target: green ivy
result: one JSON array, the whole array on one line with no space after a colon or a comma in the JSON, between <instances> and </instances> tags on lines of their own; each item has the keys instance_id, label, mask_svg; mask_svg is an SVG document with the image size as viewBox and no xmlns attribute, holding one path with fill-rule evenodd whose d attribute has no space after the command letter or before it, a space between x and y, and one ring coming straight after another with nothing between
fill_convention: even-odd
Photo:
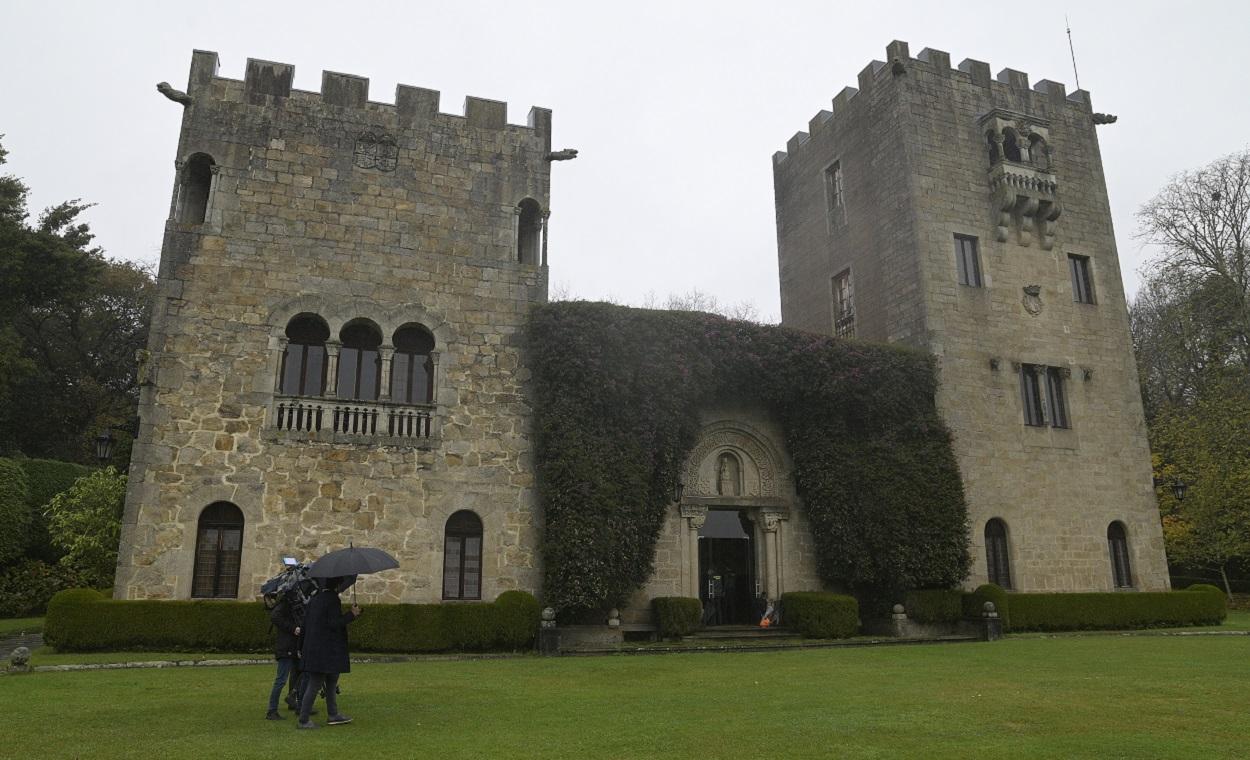
<instances>
[{"instance_id":1,"label":"green ivy","mask_svg":"<svg viewBox=\"0 0 1250 760\"><path fill-rule=\"evenodd\" d=\"M966 506L948 431L935 410L935 372L929 356L904 348L834 339L784 328L730 320L706 313L642 310L600 303L562 302L538 306L530 317L528 349L533 373L536 466L544 521L545 602L565 611L618 606L651 575L656 540L669 509L682 464L697 440L700 409L722 402L752 402L771 412L782 426L795 469L795 484L812 528L821 576L826 582L874 598L908 588L950 587L963 580L969 565Z\"/></svg>"}]
</instances>

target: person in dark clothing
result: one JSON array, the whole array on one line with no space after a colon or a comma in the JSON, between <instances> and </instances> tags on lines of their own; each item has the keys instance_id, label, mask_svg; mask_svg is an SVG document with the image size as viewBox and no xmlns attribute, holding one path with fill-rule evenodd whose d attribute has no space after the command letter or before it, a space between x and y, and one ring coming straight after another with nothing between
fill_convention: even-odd
<instances>
[{"instance_id":1,"label":"person in dark clothing","mask_svg":"<svg viewBox=\"0 0 1250 760\"><path fill-rule=\"evenodd\" d=\"M278 711L278 704L281 694L293 672L298 669L299 640L302 630L298 625L290 603L284 598L280 598L270 612L270 618L277 635L275 647L275 656L277 663L277 670L271 690L266 717L269 720L281 720L285 717Z\"/></svg>"},{"instance_id":2,"label":"person in dark clothing","mask_svg":"<svg viewBox=\"0 0 1250 760\"><path fill-rule=\"evenodd\" d=\"M338 592L347 585L344 578L329 578L326 583L326 589L314 595L307 605L303 629L304 641L302 666L308 677L300 708L298 728L317 728L309 718L318 692L324 687L329 726L349 723L352 719L338 712L336 691L340 674L350 671L348 648L347 625L361 615L361 607L353 605L348 613L343 611Z\"/></svg>"}]
</instances>

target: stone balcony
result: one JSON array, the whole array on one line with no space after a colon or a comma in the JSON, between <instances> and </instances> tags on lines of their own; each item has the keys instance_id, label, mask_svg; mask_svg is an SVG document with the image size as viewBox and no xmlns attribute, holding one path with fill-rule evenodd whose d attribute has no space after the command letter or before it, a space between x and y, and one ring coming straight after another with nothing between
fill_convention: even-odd
<instances>
[{"instance_id":1,"label":"stone balcony","mask_svg":"<svg viewBox=\"0 0 1250 760\"><path fill-rule=\"evenodd\" d=\"M1008 241L1012 228L1017 230L1019 244L1029 246L1036 232L1041 249L1051 250L1054 243L1054 224L1063 210L1058 197L1058 183L1053 172L1033 166L1005 160L997 161L989 170L989 182L994 208L998 216L996 226L996 239L1000 242Z\"/></svg>"},{"instance_id":2,"label":"stone balcony","mask_svg":"<svg viewBox=\"0 0 1250 760\"><path fill-rule=\"evenodd\" d=\"M436 408L433 404L404 404L385 401L365 401L315 397L276 395L272 404L266 438L280 440L419 448L427 448L437 443Z\"/></svg>"}]
</instances>

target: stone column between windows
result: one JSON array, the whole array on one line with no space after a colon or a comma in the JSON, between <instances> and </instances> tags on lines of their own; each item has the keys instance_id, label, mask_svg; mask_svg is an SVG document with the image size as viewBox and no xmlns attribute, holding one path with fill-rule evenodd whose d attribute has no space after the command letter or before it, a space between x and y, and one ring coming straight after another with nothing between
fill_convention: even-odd
<instances>
[{"instance_id":1,"label":"stone column between windows","mask_svg":"<svg viewBox=\"0 0 1250 760\"><path fill-rule=\"evenodd\" d=\"M548 221L550 214L550 210L546 210L542 213L541 222L541 234L542 238L541 251L541 265L546 267L548 263L547 252Z\"/></svg>"},{"instance_id":2,"label":"stone column between windows","mask_svg":"<svg viewBox=\"0 0 1250 760\"><path fill-rule=\"evenodd\" d=\"M685 554L684 560L681 564L682 570L682 587L683 595L694 598L700 598L699 557L699 531L705 523L707 514L707 507L691 505L680 505L680 515L683 519L685 537L683 554Z\"/></svg>"},{"instance_id":3,"label":"stone column between windows","mask_svg":"<svg viewBox=\"0 0 1250 760\"><path fill-rule=\"evenodd\" d=\"M522 210L519 205L514 207L513 230L513 246L512 253L514 261L520 262L521 238L521 229L520 224L521 220Z\"/></svg>"},{"instance_id":4,"label":"stone column between windows","mask_svg":"<svg viewBox=\"0 0 1250 760\"><path fill-rule=\"evenodd\" d=\"M394 346L384 344L379 347L379 353L381 361L379 384L379 395L378 397L380 401L389 401L391 398L391 370L393 355L395 350Z\"/></svg>"},{"instance_id":5,"label":"stone column between windows","mask_svg":"<svg viewBox=\"0 0 1250 760\"><path fill-rule=\"evenodd\" d=\"M218 184L220 167L217 163L210 166L210 184L205 204L205 208L204 223L211 223L211 215L214 210L214 201Z\"/></svg>"},{"instance_id":6,"label":"stone column between windows","mask_svg":"<svg viewBox=\"0 0 1250 760\"><path fill-rule=\"evenodd\" d=\"M185 179L183 175L186 162L182 160L175 160L176 179L174 196L173 196L170 219L176 222L180 220L185 186Z\"/></svg>"},{"instance_id":7,"label":"stone column between windows","mask_svg":"<svg viewBox=\"0 0 1250 760\"><path fill-rule=\"evenodd\" d=\"M283 373L285 362L284 360L290 339L284 336L277 339L277 357L274 388L273 389L275 394L282 394L283 386Z\"/></svg>"},{"instance_id":8,"label":"stone column between windows","mask_svg":"<svg viewBox=\"0 0 1250 760\"><path fill-rule=\"evenodd\" d=\"M430 383L430 403L437 404L438 394L438 384L440 352L436 351L430 351L429 355L431 364Z\"/></svg>"},{"instance_id":9,"label":"stone column between windows","mask_svg":"<svg viewBox=\"0 0 1250 760\"><path fill-rule=\"evenodd\" d=\"M341 342L337 341L327 341L325 345L327 355L326 368L326 382L322 393L326 397L337 397L337 373L339 354L341 346Z\"/></svg>"}]
</instances>

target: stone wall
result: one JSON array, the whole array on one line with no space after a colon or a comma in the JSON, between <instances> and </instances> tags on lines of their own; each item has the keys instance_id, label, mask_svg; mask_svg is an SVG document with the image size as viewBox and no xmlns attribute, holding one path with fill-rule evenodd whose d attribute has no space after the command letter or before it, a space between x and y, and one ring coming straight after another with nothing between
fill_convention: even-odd
<instances>
[{"instance_id":1,"label":"stone wall","mask_svg":"<svg viewBox=\"0 0 1250 760\"><path fill-rule=\"evenodd\" d=\"M529 197L546 213L549 196L550 111L532 108L528 127L505 124L506 104L469 97L463 117L438 112L438 92L399 86L395 106L368 101L368 79L325 72L321 93L291 90L291 66L249 60L245 82L218 77L215 53L195 53L178 152L178 174L160 270L159 287L125 515L115 595L124 599L189 597L198 515L212 501L231 501L245 514L239 597L253 598L261 581L277 571L283 553L307 559L348 544L380 546L398 556L403 569L361 580L361 600L424 602L441 598L443 524L456 509L472 509L484 522L483 599L515 587L535 591L540 583L525 371L517 335L531 303L546 299L545 260L517 260L517 204ZM287 321L299 313L317 314L329 325L332 342L350 320L368 320L381 331L384 353L396 327L417 322L432 331L438 356L430 437L407 442L276 430L275 399ZM199 153L212 157L214 178L203 222L178 220L187 198L187 165Z\"/></svg>"},{"instance_id":2,"label":"stone wall","mask_svg":"<svg viewBox=\"0 0 1250 760\"><path fill-rule=\"evenodd\" d=\"M1030 90L1027 74L1008 69L991 79L987 63L969 60L952 70L947 53L927 49L912 59L906 43L894 42L887 49L888 64L876 62L861 73L858 91L835 100L833 112L813 119L811 136L792 140L787 153L775 156L781 269L802 268L799 278L783 278L783 324L829 332L828 294L823 304L815 288L848 265L854 271L858 335L928 348L940 361L939 407L953 432L969 504L974 562L968 586L987 580L984 539L986 521L997 517L1007 524L1014 587L1031 591L1110 590L1113 584L1106 529L1113 520L1126 525L1136 589L1168 588L1166 561L1151 479L1149 453L1106 190L1088 93L1066 94L1063 85L1045 80ZM1004 203L995 190L986 128L1008 123L1047 135L1051 166L1020 170L1029 185ZM1064 374L1069 428L1025 425L1020 374L1022 364L1056 367ZM810 220L803 229L786 220L807 214L824 221L823 166L840 159L846 182L846 231L824 230ZM984 284L973 288L957 282L954 235L977 237ZM1089 257L1096 296L1094 304L1074 302L1067 254ZM870 208L856 211L861 196Z\"/></svg>"}]
</instances>

